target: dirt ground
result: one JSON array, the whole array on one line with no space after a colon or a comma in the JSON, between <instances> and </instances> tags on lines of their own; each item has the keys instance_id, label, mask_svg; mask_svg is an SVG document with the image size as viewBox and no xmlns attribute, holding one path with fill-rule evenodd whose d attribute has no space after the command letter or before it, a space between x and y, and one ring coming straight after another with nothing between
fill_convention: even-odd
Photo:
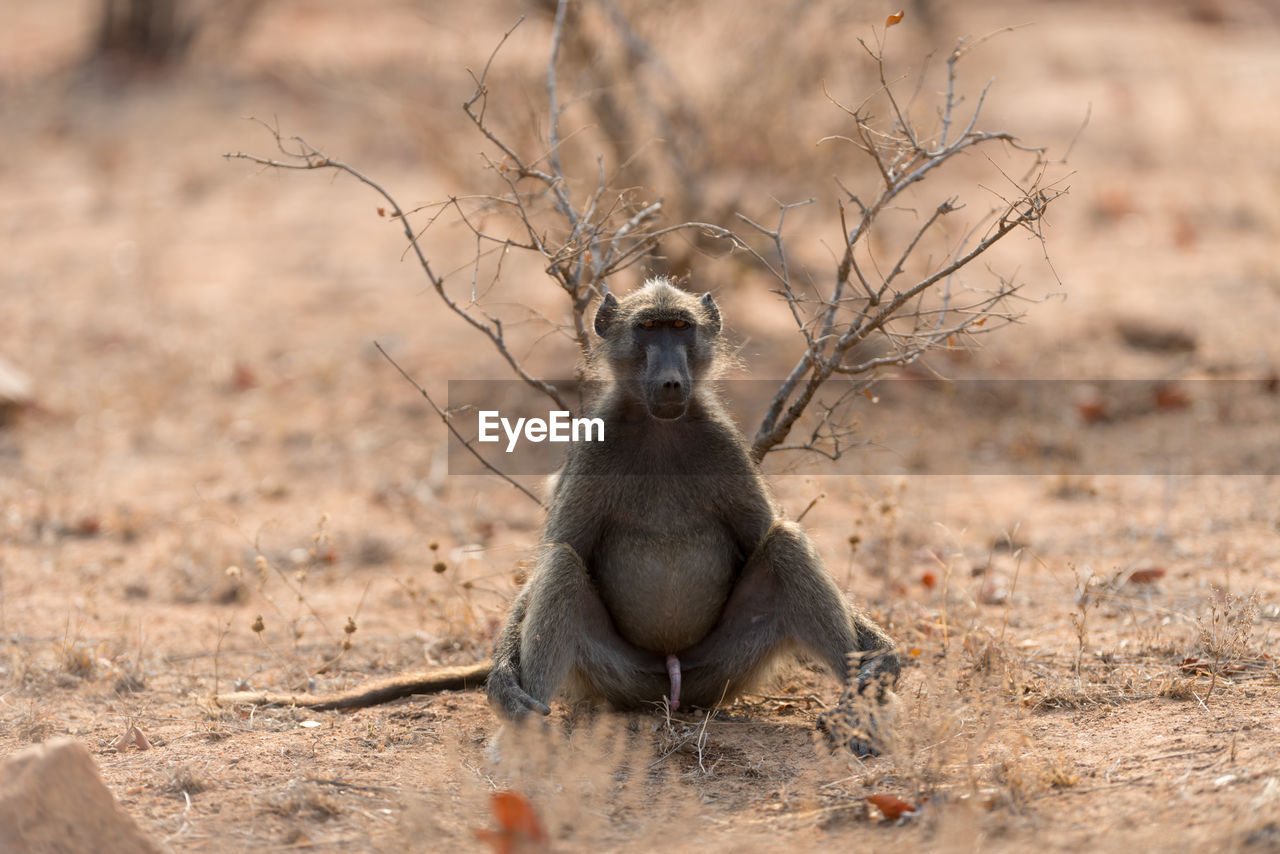
<instances>
[{"instance_id":1,"label":"dirt ground","mask_svg":"<svg viewBox=\"0 0 1280 854\"><path fill-rule=\"evenodd\" d=\"M0 433L0 756L60 734L85 742L118 800L150 836L175 851L482 851L476 831L496 826L489 795L510 788L530 798L556 850L810 850L855 845L864 850L1280 850L1280 402L1280 249L1280 6L1265 2L990 2L910 5L894 50L903 67L956 36L1028 23L975 52L966 86L995 78L985 115L1060 158L1089 116L1059 175L1069 188L1046 223L1050 268L1037 241L1014 243L998 263L1022 271L1036 300L1020 324L984 339L978 352L931 363L948 377L1055 381L1063 396L1055 443L1112 449L1103 459L1024 450L1045 425L952 405L885 386L876 447L922 447L834 474L819 462L771 468L779 505L804 523L839 583L898 639L910 664L899 687L898 742L884 757L832 756L815 741L814 720L839 692L834 679L798 663L774 687L717 712L622 716L557 706L549 730L503 734L479 690L418 697L351 713L218 706L215 695L241 688L329 691L396 672L483 660L539 536L540 508L496 478L449 475L444 426L372 345L376 340L432 393L444 397L447 380L506 377L498 355L439 303L368 188L329 174L276 172L220 157L227 151L274 152L261 118L364 170L411 206L470 191L483 179L483 144L458 108L521 3L271 2L238 34L212 25L180 67L123 69L86 61L97 3L64 0L6 8L0 48L0 357L32 378L32 401L6 410ZM850 100L877 87L855 42L891 11L796 3L793 27L779 32L772 4L742 4L745 10L622 3L712 125L749 128L722 183L765 213L777 199L819 198L805 220L839 235L827 161L812 142L841 128L821 84ZM785 310L761 275L708 253L692 276L719 298L750 377L782 376L796 352ZM496 64L509 127L537 127L550 20L532 11ZM1175 400L1118 408L1096 424L1080 395L1098 380L1123 380L1141 398L1159 382L1180 382ZM515 259L496 302L560 311L537 265ZM428 249L465 292L471 235L440 227ZM1184 438L1176 461L1150 470L1124 466L1162 424ZM957 472L953 458L983 452L1023 459L1012 474ZM537 370L571 370L573 345L553 338L526 355ZM889 822L866 798L890 794L920 808L914 818ZM784 123L754 102L775 90L795 93ZM825 272L831 261L817 231L795 251ZM151 749L117 743L132 725L144 731ZM831 59L812 74L787 51ZM1235 404L1210 402L1228 380Z\"/></svg>"}]
</instances>

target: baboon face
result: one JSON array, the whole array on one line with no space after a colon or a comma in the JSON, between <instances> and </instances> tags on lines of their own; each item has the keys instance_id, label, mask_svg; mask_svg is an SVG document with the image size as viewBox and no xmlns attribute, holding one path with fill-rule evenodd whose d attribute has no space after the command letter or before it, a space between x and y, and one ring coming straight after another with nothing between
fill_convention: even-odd
<instances>
[{"instance_id":1,"label":"baboon face","mask_svg":"<svg viewBox=\"0 0 1280 854\"><path fill-rule=\"evenodd\" d=\"M705 376L716 355L720 323L719 310L709 292L699 299L661 280L654 280L620 301L608 293L597 312L594 329L602 337L601 350L617 384L634 398L642 402L650 416L662 420L678 419L686 414L696 383Z\"/></svg>"}]
</instances>

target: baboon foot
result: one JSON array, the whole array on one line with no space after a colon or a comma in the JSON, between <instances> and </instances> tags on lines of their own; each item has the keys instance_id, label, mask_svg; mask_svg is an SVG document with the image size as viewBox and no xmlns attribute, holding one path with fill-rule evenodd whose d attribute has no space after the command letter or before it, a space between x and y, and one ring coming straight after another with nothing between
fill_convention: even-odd
<instances>
[{"instance_id":1,"label":"baboon foot","mask_svg":"<svg viewBox=\"0 0 1280 854\"><path fill-rule=\"evenodd\" d=\"M891 743L893 722L898 703L897 697L889 687L895 681L887 674L881 673L846 689L834 708L820 716L817 725L833 752L845 749L860 757L883 754Z\"/></svg>"}]
</instances>

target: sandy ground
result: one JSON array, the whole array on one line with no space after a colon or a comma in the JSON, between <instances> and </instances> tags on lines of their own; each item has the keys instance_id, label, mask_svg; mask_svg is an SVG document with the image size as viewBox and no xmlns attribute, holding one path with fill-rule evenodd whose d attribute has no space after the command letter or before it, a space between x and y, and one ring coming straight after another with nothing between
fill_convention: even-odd
<instances>
[{"instance_id":1,"label":"sandy ground","mask_svg":"<svg viewBox=\"0 0 1280 854\"><path fill-rule=\"evenodd\" d=\"M886 756L860 760L815 745L814 720L837 693L836 681L798 663L773 687L721 711L628 717L557 706L549 731L503 735L479 691L423 697L347 714L219 707L211 698L234 688L342 689L386 673L483 660L538 537L540 509L497 479L449 475L444 426L372 346L376 340L435 395L452 379L505 377L503 364L469 328L443 310L368 188L332 175L267 171L219 155L274 147L255 115L374 175L409 206L468 191L483 181L482 145L457 107L518 9L496 0L442 13L434 4L277 0L238 37L212 32L183 67L115 77L84 61L94 4L57 1L7 10L0 46L0 355L32 378L35 398L0 426L0 755L63 733L88 744L114 794L149 835L176 851L482 849L474 831L494 826L489 793L511 788L529 797L557 850L806 850L853 844L869 850L1276 850L1280 845L1280 448L1274 380L1280 366L1277 181L1280 8L1258 3L960 3L925 26L914 5L899 32L902 67L958 35L1031 22L974 53L966 86L994 77L988 120L1061 155L1090 116L1059 175L1069 189L1045 225L1052 268L1035 240L1010 244L998 263L1021 272L1039 303L971 356L930 363L959 379L1059 380L1064 403L1039 421L888 384L867 432L892 457L855 456L838 476L814 462L773 479L780 506L803 520L839 583L895 635L911 663L900 684L899 744ZM840 126L820 84L849 99L875 87L855 42L874 22L827 4L798 4L794 27L779 35L768 7L736 15L664 4L636 20L711 127L753 131L719 180L761 216L780 198L820 197L798 222L833 229L829 165L811 144ZM708 253L692 274L720 300L750 377L781 375L796 353L785 311L760 275ZM531 13L494 71L509 127L535 127L550 21ZM514 258L494 303L562 312L536 264ZM572 371L572 343L517 324L529 364L550 374ZM443 272L465 264L473 248L464 229L439 226L427 243ZM1087 424L1079 389L1096 380L1126 380L1108 420ZM1161 430L1179 436L1178 465L1124 467ZM888 793L922 808L913 820L889 822L865 798ZM978 474L955 463L982 454L1021 460L1011 474ZM817 231L795 251L816 269L830 263ZM1192 348L1145 344L1135 327L1187 337ZM1178 382L1186 404L1149 399L1154 381ZM787 95L787 122L766 122L775 89ZM136 724L153 748L115 746ZM1212 403L1229 379L1233 404ZM787 57L826 56L816 69Z\"/></svg>"}]
</instances>

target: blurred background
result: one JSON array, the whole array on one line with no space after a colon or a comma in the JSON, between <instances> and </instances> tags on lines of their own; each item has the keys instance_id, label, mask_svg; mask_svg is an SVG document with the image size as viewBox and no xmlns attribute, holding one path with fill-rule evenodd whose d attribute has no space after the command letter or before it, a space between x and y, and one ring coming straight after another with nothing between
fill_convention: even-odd
<instances>
[{"instance_id":1,"label":"blurred background","mask_svg":"<svg viewBox=\"0 0 1280 854\"><path fill-rule=\"evenodd\" d=\"M498 571L537 533L538 508L494 480L449 476L443 425L372 347L377 340L441 400L449 379L508 378L506 363L438 301L376 195L346 175L277 171L221 156L237 150L275 157L271 126L363 171L411 208L498 189L497 154L460 109L489 58L487 121L518 151L540 158L547 140L545 70L555 4L175 0L6 3L0 43L0 301L2 486L12 566L76 531L125 545L100 560L192 601L237 594L222 569L307 546L323 513L343 559L412 569L430 562L425 542L444 535L454 544L504 544L487 557ZM981 125L1047 150L1047 180L1066 190L1043 223L1046 245L1017 233L969 272L973 288L995 273L1019 279L1031 299L1022 322L916 370L953 378L1063 379L1071 430L1122 431L1161 410L1190 430L1233 436L1232 413L1198 407L1187 391L1132 403L1094 399L1088 380L1239 379L1270 400L1280 363L1277 175L1280 6L1267 2L911 3L884 43L887 74L910 92L921 126L935 122L946 57L960 37L996 34L965 57L957 84L971 109L987 83ZM870 162L836 139L852 126L845 112L881 86L861 39L875 46L890 10L849 2L571 4L559 61L566 171L576 199L592 192L602 168L636 204L662 198L668 221L697 220L743 229L736 211L772 225L780 204L815 199L787 214L791 264L818 283L830 279L840 238L837 183L864 193L878 178ZM714 242L680 236L612 283L623 291L651 272L670 272L718 296L747 377L783 376L801 350L791 319L759 264ZM563 376L576 359L564 302L535 259L512 252L482 305L505 320L513 349L535 372ZM978 224L1010 187L1014 162L973 155L922 187L913 204L956 194ZM455 218L440 216L422 238L433 264L464 303L471 292L475 236ZM911 406L884 409L900 415L870 437L882 443L921 429ZM928 454L914 454L902 471L929 472ZM1250 413L1246 429L1266 440L1266 419ZM435 207L413 214L422 230Z\"/></svg>"}]
</instances>

